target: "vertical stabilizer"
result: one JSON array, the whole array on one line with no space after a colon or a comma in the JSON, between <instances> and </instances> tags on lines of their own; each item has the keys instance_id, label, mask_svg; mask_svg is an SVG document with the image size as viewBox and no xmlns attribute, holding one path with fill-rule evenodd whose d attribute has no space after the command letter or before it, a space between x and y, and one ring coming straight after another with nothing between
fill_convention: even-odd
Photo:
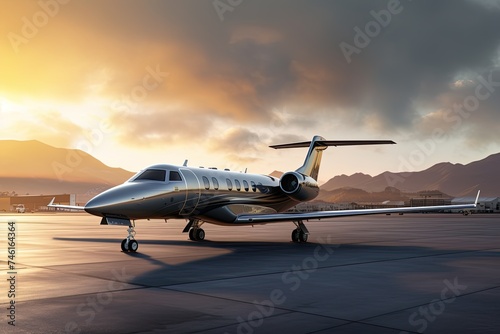
<instances>
[{"instance_id":1,"label":"vertical stabilizer","mask_svg":"<svg viewBox=\"0 0 500 334\"><path fill-rule=\"evenodd\" d=\"M320 136L314 136L310 144L308 152L302 166L295 171L311 177L315 180L317 180L323 151L327 148L327 146L323 146L318 142L326 140Z\"/></svg>"}]
</instances>

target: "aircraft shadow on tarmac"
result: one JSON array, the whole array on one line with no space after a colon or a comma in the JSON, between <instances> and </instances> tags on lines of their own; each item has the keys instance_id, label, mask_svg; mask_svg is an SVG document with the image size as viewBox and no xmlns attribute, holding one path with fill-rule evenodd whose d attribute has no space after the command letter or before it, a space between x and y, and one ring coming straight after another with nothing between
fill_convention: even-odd
<instances>
[{"instance_id":1,"label":"aircraft shadow on tarmac","mask_svg":"<svg viewBox=\"0 0 500 334\"><path fill-rule=\"evenodd\" d=\"M239 315L245 317L255 310L255 302L263 302L270 299L272 291L280 290L287 301L274 307L275 312L315 314L337 320L344 324L360 323L369 324L386 324L392 321L412 331L422 330L423 325L435 325L416 311L436 306L444 291L454 285L458 295L465 298L453 304L451 315L465 319L469 316L470 308L480 305L482 319L494 324L497 318L495 291L491 290L499 287L496 279L500 274L498 249L473 250L456 246L451 249L438 249L434 247L403 245L407 239L398 239L399 245L376 245L377 241L361 243L335 244L276 242L223 241L141 240L141 244L179 247L181 254L177 252L163 255L156 250L152 252L124 253L123 260L95 264L98 268L92 272L104 279L109 279L110 270L125 270L129 276L124 282L146 289L154 288L166 291L157 294L160 301L167 293L181 299L184 292L199 299L200 305L232 302L234 306L247 305L248 310ZM98 242L111 243L116 250L117 239L75 238L53 238L59 240L93 243ZM448 300L439 304L446 305L459 299L446 290ZM228 250L222 254L205 252L210 248ZM440 320L455 328L453 321L443 316ZM469 326L476 326L483 321L471 319ZM206 319L219 319L216 315L205 314ZM418 326L414 323L409 323L409 319L418 320ZM163 325L158 329L169 329Z\"/></svg>"},{"instance_id":2,"label":"aircraft shadow on tarmac","mask_svg":"<svg viewBox=\"0 0 500 334\"><path fill-rule=\"evenodd\" d=\"M311 242L303 244L297 244L292 242L226 241L214 241L206 240L202 242L175 240L141 240L141 245L186 246L201 249L205 248L229 250L225 253L206 256L194 250L185 255L193 259L176 264L168 264L169 260L177 256L171 253L163 255L154 255L143 252L131 253L123 253L129 267L133 268L132 277L126 283L155 287L181 284L258 276L292 274L298 271L315 272L319 270L337 270L344 273L351 268L359 270L364 265L374 265L371 272L374 276L383 275L387 278L384 285L391 285L394 290L398 284L399 275L419 274L422 278L426 275L445 277L451 279L457 276L469 274L466 270L451 264L456 260L471 260L487 258L491 261L497 261L500 256L499 252L484 250L450 249L445 250L419 246L359 244L323 244ZM117 244L119 240L110 238L101 239L95 238L66 238L56 237L55 240L91 243L95 242ZM152 269L148 266L141 266L142 261L156 266ZM333 278L331 286L339 286ZM117 261L117 265L123 266L123 261ZM408 289L405 283L399 282L404 285L404 290ZM412 261L410 267L406 261ZM354 278L355 282L361 278Z\"/></svg>"}]
</instances>

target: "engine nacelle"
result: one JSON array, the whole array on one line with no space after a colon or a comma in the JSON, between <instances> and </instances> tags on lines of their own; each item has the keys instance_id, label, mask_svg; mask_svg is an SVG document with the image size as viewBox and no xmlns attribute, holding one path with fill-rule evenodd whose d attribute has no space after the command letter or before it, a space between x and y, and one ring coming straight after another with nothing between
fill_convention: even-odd
<instances>
[{"instance_id":1,"label":"engine nacelle","mask_svg":"<svg viewBox=\"0 0 500 334\"><path fill-rule=\"evenodd\" d=\"M319 187L316 180L308 176L301 174L297 172L286 172L280 179L280 186L281 190L285 193L291 198L298 201L308 201L313 199L318 196L319 191Z\"/></svg>"}]
</instances>

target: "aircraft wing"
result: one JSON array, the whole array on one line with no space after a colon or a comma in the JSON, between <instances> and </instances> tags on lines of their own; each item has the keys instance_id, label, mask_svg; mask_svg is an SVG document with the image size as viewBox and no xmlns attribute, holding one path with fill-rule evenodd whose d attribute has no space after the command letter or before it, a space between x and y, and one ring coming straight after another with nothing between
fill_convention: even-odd
<instances>
[{"instance_id":1,"label":"aircraft wing","mask_svg":"<svg viewBox=\"0 0 500 334\"><path fill-rule=\"evenodd\" d=\"M55 196L51 201L47 206L47 207L63 209L70 210L84 210L85 208L86 207L80 206L65 205L53 204L53 203L55 199Z\"/></svg>"},{"instance_id":2,"label":"aircraft wing","mask_svg":"<svg viewBox=\"0 0 500 334\"><path fill-rule=\"evenodd\" d=\"M475 203L459 205L426 206L416 207L385 208L373 209L344 210L328 211L305 212L301 213L288 213L266 214L242 214L237 217L234 223L249 224L270 223L274 222L295 221L301 220L305 221L339 217L362 215L384 214L391 213L402 213L428 211L437 211L455 209L471 209L476 207L479 197L480 192L478 192Z\"/></svg>"}]
</instances>

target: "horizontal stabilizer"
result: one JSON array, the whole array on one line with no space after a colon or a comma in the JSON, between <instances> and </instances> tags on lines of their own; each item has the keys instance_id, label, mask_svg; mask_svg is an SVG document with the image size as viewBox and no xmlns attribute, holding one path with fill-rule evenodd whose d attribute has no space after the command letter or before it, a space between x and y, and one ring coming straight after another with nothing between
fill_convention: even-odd
<instances>
[{"instance_id":1,"label":"horizontal stabilizer","mask_svg":"<svg viewBox=\"0 0 500 334\"><path fill-rule=\"evenodd\" d=\"M329 146L351 146L366 145L389 144L397 144L391 140L316 140L314 147ZM310 147L312 141L304 141L306 142L301 142L285 144L275 145L270 146L271 148L278 149L293 148Z\"/></svg>"}]
</instances>

